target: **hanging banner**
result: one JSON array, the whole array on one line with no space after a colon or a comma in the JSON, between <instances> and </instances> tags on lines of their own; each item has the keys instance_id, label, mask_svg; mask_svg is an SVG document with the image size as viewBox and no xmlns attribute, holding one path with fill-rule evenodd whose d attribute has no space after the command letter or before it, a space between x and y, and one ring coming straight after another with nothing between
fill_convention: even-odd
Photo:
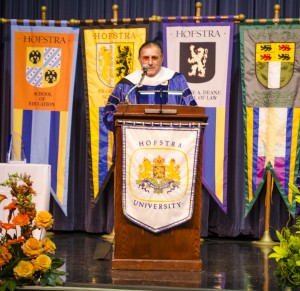
<instances>
[{"instance_id":1,"label":"hanging banner","mask_svg":"<svg viewBox=\"0 0 300 291\"><path fill-rule=\"evenodd\" d=\"M300 68L298 60L300 59L300 25L249 25L240 27L241 47L242 83L244 112L245 148L246 198L245 213L248 214L256 200L266 179L267 171L271 171L277 187L291 214L295 215L295 202L293 198L293 194L288 185L290 183L295 184L299 168L300 146L300 92L299 88Z\"/></svg>"},{"instance_id":2,"label":"hanging banner","mask_svg":"<svg viewBox=\"0 0 300 291\"><path fill-rule=\"evenodd\" d=\"M233 30L234 26L233 22L222 23L218 22L211 22L198 24L192 23L164 23L164 46L166 66L183 74L186 78L189 86L198 105L205 108L205 112L208 116L208 125L205 130L203 148L203 173L202 180L203 184L224 212L227 213L227 172L228 150L228 130L231 69L233 34Z\"/></svg>"},{"instance_id":3,"label":"hanging banner","mask_svg":"<svg viewBox=\"0 0 300 291\"><path fill-rule=\"evenodd\" d=\"M84 29L84 62L86 69L85 73L87 82L86 98L87 116L86 120L89 148L90 188L91 198L92 204L96 203L97 199L104 188L113 168L113 133L108 131L102 120L103 110L114 87L122 78L140 67L138 60L138 54L140 46L146 41L146 37L148 26L144 26L125 28L120 28L113 26L112 28L102 29Z\"/></svg>"},{"instance_id":4,"label":"hanging banner","mask_svg":"<svg viewBox=\"0 0 300 291\"><path fill-rule=\"evenodd\" d=\"M22 137L27 163L51 164L51 193L60 206L66 216L67 214L70 140L72 115L74 80L77 54L79 28L32 26L17 26L12 20L11 33L11 58L12 74L11 83L12 93L11 97L12 101L12 126L11 131L13 136Z\"/></svg>"},{"instance_id":5,"label":"hanging banner","mask_svg":"<svg viewBox=\"0 0 300 291\"><path fill-rule=\"evenodd\" d=\"M183 223L190 219L193 213L196 175L197 175L197 165L200 137L201 127L196 127L192 128L172 127L122 125L123 146L123 191L122 202L124 215L133 222L152 232L157 233Z\"/></svg>"}]
</instances>

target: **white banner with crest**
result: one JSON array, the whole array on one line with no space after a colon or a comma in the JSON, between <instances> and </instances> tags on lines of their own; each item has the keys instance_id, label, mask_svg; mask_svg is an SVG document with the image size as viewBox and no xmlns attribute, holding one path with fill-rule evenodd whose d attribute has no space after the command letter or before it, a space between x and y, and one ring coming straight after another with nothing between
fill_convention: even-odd
<instances>
[{"instance_id":1,"label":"white banner with crest","mask_svg":"<svg viewBox=\"0 0 300 291\"><path fill-rule=\"evenodd\" d=\"M123 145L123 191L122 202L124 215L131 221L152 232L157 233L181 224L189 220L192 216L193 212L196 176L198 167L198 155L201 129L200 126L195 127L150 126L122 125Z\"/></svg>"}]
</instances>

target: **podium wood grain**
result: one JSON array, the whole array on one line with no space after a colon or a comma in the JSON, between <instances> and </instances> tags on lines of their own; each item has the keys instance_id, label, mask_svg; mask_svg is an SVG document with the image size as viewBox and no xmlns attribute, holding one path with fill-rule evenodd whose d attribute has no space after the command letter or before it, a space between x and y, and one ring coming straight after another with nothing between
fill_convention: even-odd
<instances>
[{"instance_id":1,"label":"podium wood grain","mask_svg":"<svg viewBox=\"0 0 300 291\"><path fill-rule=\"evenodd\" d=\"M202 267L202 262L200 256L201 213L202 171L202 152L203 130L201 131L197 173L194 205L192 218L188 221L176 227L158 234L148 231L133 223L124 216L122 208L122 137L121 126L122 122L152 122L192 123L206 123L208 117L204 113L204 109L199 107L181 106L163 106L163 109L176 109L178 114L165 114L161 113L147 114L144 113L146 108L157 109L162 108L158 105L132 105L120 104L114 116L115 120L116 134L116 153L115 176L115 201L114 210L115 237L112 264L112 269L143 270L184 270L199 271Z\"/></svg>"}]
</instances>

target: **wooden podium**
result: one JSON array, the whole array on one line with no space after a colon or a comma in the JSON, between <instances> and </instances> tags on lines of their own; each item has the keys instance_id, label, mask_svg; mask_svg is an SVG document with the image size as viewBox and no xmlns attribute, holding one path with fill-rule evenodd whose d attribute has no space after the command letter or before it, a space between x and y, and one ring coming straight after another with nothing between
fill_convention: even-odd
<instances>
[{"instance_id":1,"label":"wooden podium","mask_svg":"<svg viewBox=\"0 0 300 291\"><path fill-rule=\"evenodd\" d=\"M192 123L200 124L204 128L208 118L204 113L204 108L190 106L148 105L137 105L119 104L117 112L114 115L114 119L116 131L116 143L115 184L115 202L114 214L115 238L112 262L112 269L143 270L181 270L198 271L202 269L202 262L200 256L201 215L202 167L202 143L204 130L201 130L199 155L198 158L198 169L197 173L194 206L192 218L186 222L169 230L157 234L144 229L130 221L124 216L122 208L122 132L121 128L123 123L130 124L135 122L154 123L179 123L183 124Z\"/></svg>"}]
</instances>

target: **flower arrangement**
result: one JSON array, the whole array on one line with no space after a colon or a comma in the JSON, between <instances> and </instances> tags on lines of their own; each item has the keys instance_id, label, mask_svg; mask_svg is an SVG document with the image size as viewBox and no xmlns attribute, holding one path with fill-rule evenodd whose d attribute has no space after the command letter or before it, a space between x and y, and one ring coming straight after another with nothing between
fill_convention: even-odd
<instances>
[{"instance_id":1,"label":"flower arrangement","mask_svg":"<svg viewBox=\"0 0 300 291\"><path fill-rule=\"evenodd\" d=\"M300 286L300 216L298 215L295 220L295 222L293 225L284 227L281 231L276 231L277 238L279 239L279 245L273 246L273 253L269 254L269 258L274 258L278 264L277 266L276 275L282 285L291 287ZM289 186L296 195L295 200L297 204L300 204L300 185L289 184ZM298 178L300 179L300 175Z\"/></svg>"},{"instance_id":2,"label":"flower arrangement","mask_svg":"<svg viewBox=\"0 0 300 291\"><path fill-rule=\"evenodd\" d=\"M43 286L49 285L54 286L63 284L62 276L68 274L58 269L65 263L61 259L54 256L56 247L49 237L42 238L46 231L51 228L54 220L49 212L45 211L37 212L35 203L31 200L36 194L32 187L32 182L27 174L9 174L7 181L0 184L0 186L11 187L12 201L7 205L3 209L8 211L7 222L0 221L0 291L9 290L15 290L17 286L34 285L39 284ZM39 239L34 237L33 230L40 230L40 235ZM0 193L0 204L7 199L6 195Z\"/></svg>"}]
</instances>

